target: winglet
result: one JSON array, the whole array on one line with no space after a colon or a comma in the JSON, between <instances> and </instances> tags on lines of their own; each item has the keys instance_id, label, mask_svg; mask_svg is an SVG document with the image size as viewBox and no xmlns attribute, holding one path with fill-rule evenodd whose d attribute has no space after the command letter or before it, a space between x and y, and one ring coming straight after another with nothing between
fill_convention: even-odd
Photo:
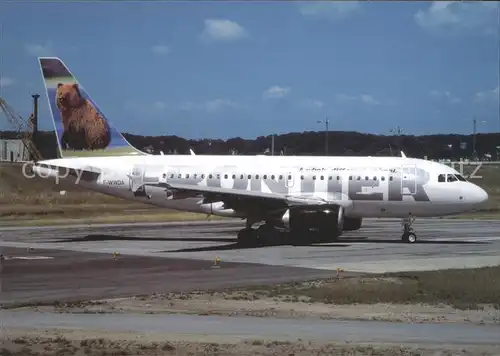
<instances>
[{"instance_id":1,"label":"winglet","mask_svg":"<svg viewBox=\"0 0 500 356\"><path fill-rule=\"evenodd\" d=\"M188 150L190 151L190 155L194 156L195 154L193 150L192 149Z\"/></svg>"},{"instance_id":2,"label":"winglet","mask_svg":"<svg viewBox=\"0 0 500 356\"><path fill-rule=\"evenodd\" d=\"M401 149L401 156L402 158L406 158L407 157L403 151Z\"/></svg>"},{"instance_id":3,"label":"winglet","mask_svg":"<svg viewBox=\"0 0 500 356\"><path fill-rule=\"evenodd\" d=\"M140 151L131 145L123 136L110 122L63 62L58 57L39 57L38 59L51 112L60 154L61 157L108 156L135 155L145 155L146 153Z\"/></svg>"}]
</instances>

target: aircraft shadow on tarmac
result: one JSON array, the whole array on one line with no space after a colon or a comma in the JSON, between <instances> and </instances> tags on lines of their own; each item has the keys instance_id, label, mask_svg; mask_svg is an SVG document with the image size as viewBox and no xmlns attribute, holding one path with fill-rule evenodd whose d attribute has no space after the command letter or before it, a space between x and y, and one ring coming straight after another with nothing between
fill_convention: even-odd
<instances>
[{"instance_id":1,"label":"aircraft shadow on tarmac","mask_svg":"<svg viewBox=\"0 0 500 356\"><path fill-rule=\"evenodd\" d=\"M182 252L196 252L219 251L285 246L306 247L321 247L321 246L333 248L338 247L347 247L353 244L363 243L390 244L408 244L398 239L374 239L362 237L349 237L340 239L335 243L326 243L319 241L314 241L312 236L311 241L301 243L293 241L287 232L279 232L275 240L263 243L256 240L255 243L239 243L236 237L171 237L136 237L115 235L97 234L65 239L60 239L45 241L47 243L97 242L112 241L139 241L143 242L147 241L164 242L186 242L225 243L221 245L204 246L160 251L165 253ZM485 244L490 244L491 242L484 241L430 240L419 240L417 244L465 245L472 244L476 245Z\"/></svg>"},{"instance_id":2,"label":"aircraft shadow on tarmac","mask_svg":"<svg viewBox=\"0 0 500 356\"><path fill-rule=\"evenodd\" d=\"M223 245L208 246L160 251L161 252L193 252L216 251L270 247L285 246L307 246L311 247L323 245L319 242L311 241L307 243L296 243L286 238L285 233L280 233L276 241L265 243L259 243L256 239L256 243L239 243L236 237L205 237L201 238L185 237L175 237L171 238L167 237L135 237L115 235L96 234L79 237L64 239L53 239L42 242L49 243L95 242L114 241L133 241L178 242L190 242L227 243ZM334 247L347 247L347 244L330 244L327 246Z\"/></svg>"},{"instance_id":3,"label":"aircraft shadow on tarmac","mask_svg":"<svg viewBox=\"0 0 500 356\"><path fill-rule=\"evenodd\" d=\"M227 242L236 242L238 239L229 237L211 238L190 238L176 237L172 238L166 237L136 237L117 235L95 234L80 237L70 238L45 241L47 243L60 243L83 242L117 241L140 241L173 242Z\"/></svg>"},{"instance_id":4,"label":"aircraft shadow on tarmac","mask_svg":"<svg viewBox=\"0 0 500 356\"><path fill-rule=\"evenodd\" d=\"M250 249L270 247L287 246L306 247L319 247L324 246L320 243L297 243L282 241L280 242L279 241L272 243L245 243L245 244L237 242L231 244L223 245L211 246L192 248L187 248L175 250L171 250L161 251L166 253L181 252L195 252L218 251L222 251L244 249ZM328 246L331 247L348 247L348 244L333 244L329 243Z\"/></svg>"}]
</instances>

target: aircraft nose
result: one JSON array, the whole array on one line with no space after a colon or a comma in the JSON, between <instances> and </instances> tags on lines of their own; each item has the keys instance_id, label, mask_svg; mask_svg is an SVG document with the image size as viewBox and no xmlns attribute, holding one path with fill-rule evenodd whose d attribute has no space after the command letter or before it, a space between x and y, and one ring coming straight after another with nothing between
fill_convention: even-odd
<instances>
[{"instance_id":1,"label":"aircraft nose","mask_svg":"<svg viewBox=\"0 0 500 356\"><path fill-rule=\"evenodd\" d=\"M486 191L480 187L474 184L471 184L470 191L470 196L469 200L475 204L480 204L485 203L488 199L489 197Z\"/></svg>"}]
</instances>

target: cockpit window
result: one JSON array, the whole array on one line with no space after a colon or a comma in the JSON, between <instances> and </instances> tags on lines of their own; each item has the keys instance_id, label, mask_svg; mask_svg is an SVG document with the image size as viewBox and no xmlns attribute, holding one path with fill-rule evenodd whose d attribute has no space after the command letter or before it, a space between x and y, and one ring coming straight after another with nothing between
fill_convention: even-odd
<instances>
[{"instance_id":1,"label":"cockpit window","mask_svg":"<svg viewBox=\"0 0 500 356\"><path fill-rule=\"evenodd\" d=\"M463 181L467 181L462 175L458 174L439 174L438 177L438 182L450 182Z\"/></svg>"}]
</instances>

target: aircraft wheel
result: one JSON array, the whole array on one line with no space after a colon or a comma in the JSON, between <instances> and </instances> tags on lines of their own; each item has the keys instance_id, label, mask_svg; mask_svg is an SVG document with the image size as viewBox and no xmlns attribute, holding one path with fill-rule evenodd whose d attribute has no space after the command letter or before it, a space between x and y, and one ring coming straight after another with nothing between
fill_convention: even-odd
<instances>
[{"instance_id":1,"label":"aircraft wheel","mask_svg":"<svg viewBox=\"0 0 500 356\"><path fill-rule=\"evenodd\" d=\"M417 236L414 232L411 232L403 234L402 239L405 242L412 244L416 242L417 240Z\"/></svg>"},{"instance_id":2,"label":"aircraft wheel","mask_svg":"<svg viewBox=\"0 0 500 356\"><path fill-rule=\"evenodd\" d=\"M255 230L250 228L251 229L244 229L239 231L237 235L238 243L244 244L248 244L254 242L256 237L256 232Z\"/></svg>"},{"instance_id":3,"label":"aircraft wheel","mask_svg":"<svg viewBox=\"0 0 500 356\"><path fill-rule=\"evenodd\" d=\"M257 229L258 239L261 245L271 245L276 242L277 236L277 232L273 225L268 224L264 224Z\"/></svg>"}]
</instances>

